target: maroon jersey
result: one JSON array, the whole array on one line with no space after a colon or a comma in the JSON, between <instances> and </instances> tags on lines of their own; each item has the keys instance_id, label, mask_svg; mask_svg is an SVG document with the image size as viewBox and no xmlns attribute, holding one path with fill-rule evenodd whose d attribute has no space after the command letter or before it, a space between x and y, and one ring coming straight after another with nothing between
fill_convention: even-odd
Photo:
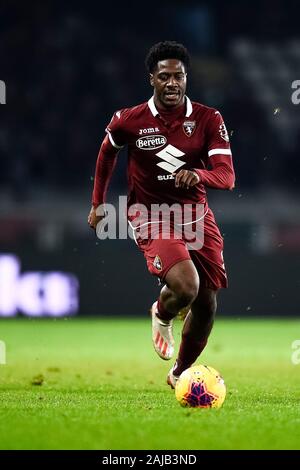
<instances>
[{"instance_id":1,"label":"maroon jersey","mask_svg":"<svg viewBox=\"0 0 300 470\"><path fill-rule=\"evenodd\" d=\"M136 203L143 204L148 208L152 204L183 204L206 203L206 196L205 185L221 189L232 189L234 178L229 140L225 125L219 111L196 102L192 102L186 96L184 106L180 109L171 111L169 120L165 111L160 113L156 108L152 97L149 101L134 107L120 110L116 112L106 129L111 144L118 149L128 144L128 179L129 187L128 202L129 206ZM201 180L198 184L188 189L175 187L175 179L174 174L181 169L196 170ZM104 201L97 201L97 194L94 194L94 205ZM210 166L214 171L208 169Z\"/></svg>"},{"instance_id":2,"label":"maroon jersey","mask_svg":"<svg viewBox=\"0 0 300 470\"><path fill-rule=\"evenodd\" d=\"M117 150L128 144L128 178L129 186L128 209L136 204L145 206L150 210L152 204L173 206L180 204L186 211L186 205L192 205L192 217L196 214L193 209L202 205L206 212L201 218L204 224L204 246L188 254L186 238L177 239L172 231L168 239L152 237L138 238L137 242L146 257L149 271L163 279L168 271L174 264L191 256L196 267L201 276L201 285L214 289L228 286L223 259L223 241L211 211L207 207L205 188L230 189L234 187L234 173L227 131L220 113L214 109L191 101L186 96L184 105L175 109L157 111L153 98L143 104L116 112L106 130L107 134L101 146L96 165L92 203L95 208L105 203L107 189L116 161ZM189 189L176 187L174 175L181 169L194 170L199 177L199 182ZM139 227L146 226L146 234L149 226L163 233L165 226L159 222L154 212L154 224L142 223ZM132 222L135 217L132 212L127 214ZM138 214L138 224L143 221ZM194 223L201 220L193 217ZM153 214L151 210L151 223Z\"/></svg>"}]
</instances>

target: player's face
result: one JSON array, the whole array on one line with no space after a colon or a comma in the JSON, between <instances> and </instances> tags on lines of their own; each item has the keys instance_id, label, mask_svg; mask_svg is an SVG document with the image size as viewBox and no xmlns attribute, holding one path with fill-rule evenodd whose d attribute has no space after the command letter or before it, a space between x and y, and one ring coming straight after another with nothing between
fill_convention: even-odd
<instances>
[{"instance_id":1,"label":"player's face","mask_svg":"<svg viewBox=\"0 0 300 470\"><path fill-rule=\"evenodd\" d=\"M157 106L163 108L179 107L183 102L186 89L187 74L186 73L184 64L180 61L176 59L166 59L168 60L159 61L155 70L150 76L150 82L154 89L154 99Z\"/></svg>"}]
</instances>

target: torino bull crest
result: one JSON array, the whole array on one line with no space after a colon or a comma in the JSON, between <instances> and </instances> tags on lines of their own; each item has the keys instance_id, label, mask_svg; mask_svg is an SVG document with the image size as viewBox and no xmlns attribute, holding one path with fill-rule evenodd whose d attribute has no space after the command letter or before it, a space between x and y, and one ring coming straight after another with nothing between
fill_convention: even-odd
<instances>
[{"instance_id":1,"label":"torino bull crest","mask_svg":"<svg viewBox=\"0 0 300 470\"><path fill-rule=\"evenodd\" d=\"M191 137L193 134L196 128L196 122L194 121L185 121L183 124L183 130L186 135L186 136Z\"/></svg>"}]
</instances>

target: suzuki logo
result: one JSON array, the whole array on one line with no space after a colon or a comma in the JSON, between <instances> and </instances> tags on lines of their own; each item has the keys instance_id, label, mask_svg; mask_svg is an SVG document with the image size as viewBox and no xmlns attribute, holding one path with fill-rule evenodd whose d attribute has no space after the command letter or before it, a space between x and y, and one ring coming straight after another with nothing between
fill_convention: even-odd
<instances>
[{"instance_id":1,"label":"suzuki logo","mask_svg":"<svg viewBox=\"0 0 300 470\"><path fill-rule=\"evenodd\" d=\"M174 172L187 163L178 159L186 154L183 153L175 147L169 144L164 149L157 153L155 154L164 161L157 164L157 166L158 166L163 169L170 173Z\"/></svg>"}]
</instances>

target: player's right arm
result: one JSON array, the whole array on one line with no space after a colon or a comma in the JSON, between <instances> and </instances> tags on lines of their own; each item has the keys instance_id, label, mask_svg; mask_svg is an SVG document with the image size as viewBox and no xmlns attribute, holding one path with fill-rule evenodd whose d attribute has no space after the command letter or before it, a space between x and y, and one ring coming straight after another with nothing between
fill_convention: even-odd
<instances>
[{"instance_id":1,"label":"player's right arm","mask_svg":"<svg viewBox=\"0 0 300 470\"><path fill-rule=\"evenodd\" d=\"M96 229L97 224L105 215L105 210L104 206L107 192L113 171L115 167L117 159L117 155L119 151L123 146L118 143L124 140L124 133L122 130L121 112L116 112L106 129L107 135L104 139L101 145L97 160L94 181L94 185L92 199L92 206L88 218L88 223L92 229Z\"/></svg>"},{"instance_id":2,"label":"player's right arm","mask_svg":"<svg viewBox=\"0 0 300 470\"><path fill-rule=\"evenodd\" d=\"M103 141L98 155L94 179L94 185L92 199L92 206L88 218L88 222L91 228L95 229L98 223L105 215L104 205L109 184L116 163L118 150L110 143L108 135L106 136Z\"/></svg>"}]
</instances>

